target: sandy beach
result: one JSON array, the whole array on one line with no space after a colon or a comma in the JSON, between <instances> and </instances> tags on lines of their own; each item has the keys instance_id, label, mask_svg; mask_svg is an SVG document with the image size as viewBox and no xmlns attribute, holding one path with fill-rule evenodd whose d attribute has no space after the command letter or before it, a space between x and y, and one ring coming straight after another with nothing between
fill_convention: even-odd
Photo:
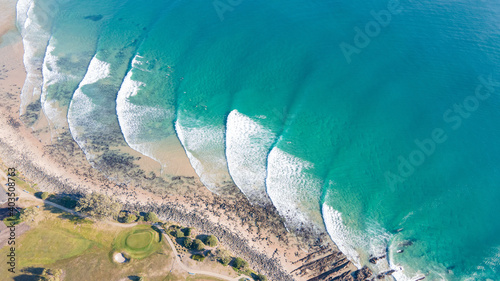
<instances>
[{"instance_id":1,"label":"sandy beach","mask_svg":"<svg viewBox=\"0 0 500 281\"><path fill-rule=\"evenodd\" d=\"M20 35L8 37L13 42L3 42L0 51L0 127L0 158L2 162L2 168L14 167L40 191L76 194L94 191L101 192L117 198L124 203L125 208L143 211L156 211L162 220L175 222L188 226L197 228L217 236L223 245L233 253L246 259L252 267L268 276L269 280L365 280L368 270L358 271L335 246L326 233L289 233L274 208L270 206L262 207L251 205L241 193L235 192L218 196L208 191L189 168L187 157L177 150L176 155L180 162L179 175L167 176L158 174L159 164L129 149L124 152L132 155L135 159L140 158L125 174L117 177L123 179L116 182L108 178L91 166L78 146L73 140L68 131L49 137L49 127L41 111L36 124L31 129L25 126L19 117L20 94L26 74L23 65L23 47ZM14 16L15 2L8 0L1 0L0 6L9 8L10 13L2 12L1 27L0 31L2 36L8 33L15 33Z\"/></svg>"}]
</instances>

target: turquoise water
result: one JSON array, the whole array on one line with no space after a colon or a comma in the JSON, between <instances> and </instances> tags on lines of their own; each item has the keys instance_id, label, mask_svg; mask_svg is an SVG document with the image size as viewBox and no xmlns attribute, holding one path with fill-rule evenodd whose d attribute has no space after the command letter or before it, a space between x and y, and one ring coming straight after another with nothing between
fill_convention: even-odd
<instances>
[{"instance_id":1,"label":"turquoise water","mask_svg":"<svg viewBox=\"0 0 500 281\"><path fill-rule=\"evenodd\" d=\"M45 62L42 99L45 112L56 129L68 125L73 136L91 161L99 152L93 150L92 141L111 142L113 133L119 131L132 148L161 162L158 143L170 137L178 138L200 179L213 192L222 192L228 182L233 181L250 200L257 204L274 204L285 218L289 229L326 229L338 246L359 266L367 264L370 256L388 254L389 266L383 262L373 268L379 271L394 268L399 281L425 274L429 280L500 280L499 164L500 74L498 67L500 60L499 5L480 1L372 1L368 2L314 1L151 1L146 4L132 1L35 1L34 23L47 3L56 3L58 11L49 15L43 31L50 35L49 47L43 46ZM22 11L28 7L23 0L17 7ZM56 104L62 110L51 115Z\"/></svg>"}]
</instances>

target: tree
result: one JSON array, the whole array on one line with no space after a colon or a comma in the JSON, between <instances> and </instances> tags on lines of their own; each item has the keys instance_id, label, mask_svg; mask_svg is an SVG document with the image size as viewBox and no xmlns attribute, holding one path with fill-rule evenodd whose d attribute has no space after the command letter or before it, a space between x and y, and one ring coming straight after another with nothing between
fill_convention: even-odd
<instances>
[{"instance_id":1,"label":"tree","mask_svg":"<svg viewBox=\"0 0 500 281\"><path fill-rule=\"evenodd\" d=\"M237 257L237 259L236 257L233 263L233 267L237 268L235 269L240 269L244 268L248 266L248 263L244 260L241 258Z\"/></svg>"},{"instance_id":2,"label":"tree","mask_svg":"<svg viewBox=\"0 0 500 281\"><path fill-rule=\"evenodd\" d=\"M41 199L46 200L49 196L50 194L47 192L43 192L40 196Z\"/></svg>"},{"instance_id":3,"label":"tree","mask_svg":"<svg viewBox=\"0 0 500 281\"><path fill-rule=\"evenodd\" d=\"M87 194L83 197L79 199L77 205L75 209L76 211L85 213L94 218L98 219L111 218L116 216L119 212L121 208L121 204L115 200L105 195L98 193L92 192L94 193Z\"/></svg>"},{"instance_id":4,"label":"tree","mask_svg":"<svg viewBox=\"0 0 500 281\"><path fill-rule=\"evenodd\" d=\"M218 243L218 239L213 235L210 235L206 237L204 242L207 246L211 247L215 247Z\"/></svg>"},{"instance_id":5,"label":"tree","mask_svg":"<svg viewBox=\"0 0 500 281\"><path fill-rule=\"evenodd\" d=\"M231 261L231 257L229 253L225 250L220 248L216 250L216 254L217 258L218 261L225 266L227 266Z\"/></svg>"},{"instance_id":6,"label":"tree","mask_svg":"<svg viewBox=\"0 0 500 281\"><path fill-rule=\"evenodd\" d=\"M190 228L184 228L183 231L185 236L191 236L192 232L192 229Z\"/></svg>"},{"instance_id":7,"label":"tree","mask_svg":"<svg viewBox=\"0 0 500 281\"><path fill-rule=\"evenodd\" d=\"M42 281L58 281L62 280L60 279L62 275L62 270L60 269L53 270L51 269L45 268L42 273L38 280Z\"/></svg>"},{"instance_id":8,"label":"tree","mask_svg":"<svg viewBox=\"0 0 500 281\"><path fill-rule=\"evenodd\" d=\"M133 214L130 213L126 215L124 219L124 222L127 223L135 222L137 219L137 217Z\"/></svg>"},{"instance_id":9,"label":"tree","mask_svg":"<svg viewBox=\"0 0 500 281\"><path fill-rule=\"evenodd\" d=\"M188 249L191 247L193 242L191 238L187 237L185 238L184 238L183 242L183 246Z\"/></svg>"},{"instance_id":10,"label":"tree","mask_svg":"<svg viewBox=\"0 0 500 281\"><path fill-rule=\"evenodd\" d=\"M37 209L34 207L29 207L22 210L20 215L19 217L20 221L30 221L34 219L38 213L38 209Z\"/></svg>"},{"instance_id":11,"label":"tree","mask_svg":"<svg viewBox=\"0 0 500 281\"><path fill-rule=\"evenodd\" d=\"M146 212L145 218L144 216L145 221L152 222L157 222L159 220L157 216L154 212L148 212L147 214Z\"/></svg>"},{"instance_id":12,"label":"tree","mask_svg":"<svg viewBox=\"0 0 500 281\"><path fill-rule=\"evenodd\" d=\"M205 246L203 242L199 239L195 239L192 244L192 248L195 250L199 251L203 250Z\"/></svg>"}]
</instances>

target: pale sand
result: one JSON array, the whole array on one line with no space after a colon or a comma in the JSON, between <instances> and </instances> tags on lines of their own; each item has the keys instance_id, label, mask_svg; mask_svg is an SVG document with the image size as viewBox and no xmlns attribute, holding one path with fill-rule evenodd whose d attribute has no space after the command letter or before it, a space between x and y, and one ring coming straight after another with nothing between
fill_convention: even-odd
<instances>
[{"instance_id":1,"label":"pale sand","mask_svg":"<svg viewBox=\"0 0 500 281\"><path fill-rule=\"evenodd\" d=\"M115 253L113 257L115 262L120 263L125 263L127 260L123 255L122 253Z\"/></svg>"},{"instance_id":2,"label":"pale sand","mask_svg":"<svg viewBox=\"0 0 500 281\"><path fill-rule=\"evenodd\" d=\"M270 280L307 280L318 274L290 275L291 272L309 261L293 263L319 249L320 244L330 244L331 251L337 251L326 234L321 234L322 242L315 246L310 243L313 239L299 238L287 232L277 216L271 209L264 209L252 206L239 194L221 197L212 194L202 185L197 177L176 179L168 182L168 192L161 194L149 192L144 185L116 185L90 166L81 152L74 142L58 143L51 143L52 139L47 137L49 130L38 129L34 131L22 125L19 119L19 98L25 75L22 59L23 52L20 37L18 41L0 49L0 97L2 101L0 105L0 157L6 165L13 166L22 171L27 178L36 182L41 190L54 191L96 191L112 195L131 206L147 209L159 210L160 217L211 232L219 236L223 245L236 255L247 259L252 267L267 275ZM179 145L176 151L181 174L193 175L193 171ZM352 264L347 263L338 270L338 274L346 276L347 272L356 270ZM128 149L127 153L141 156L141 161L149 161L151 166L157 167L151 159ZM47 128L42 116L35 128ZM12 13L12 0L0 0L0 6L5 7L2 3L8 3ZM10 28L3 28L3 35ZM339 252L339 261L344 257ZM12 15L7 21L13 20ZM11 23L10 30L15 26ZM172 147L177 146L173 141Z\"/></svg>"}]
</instances>

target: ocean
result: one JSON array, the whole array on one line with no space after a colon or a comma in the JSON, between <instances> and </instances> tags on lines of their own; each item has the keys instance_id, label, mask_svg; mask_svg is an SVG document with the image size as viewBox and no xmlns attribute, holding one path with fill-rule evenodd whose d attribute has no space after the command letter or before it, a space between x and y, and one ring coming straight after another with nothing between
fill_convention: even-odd
<instances>
[{"instance_id":1,"label":"ocean","mask_svg":"<svg viewBox=\"0 0 500 281\"><path fill-rule=\"evenodd\" d=\"M172 143L182 146L195 172L210 191L223 194L229 183L234 183L253 204L273 204L284 218L288 229L326 230L338 247L359 267L366 265L379 272L394 268L396 280L415 280L425 275L427 280L500 280L500 145L500 4L489 1L457 0L453 1L407 0L346 1L326 0L253 1L239 0L191 1L169 0L132 1L18 0L17 19L25 48L24 62L28 73L22 94L21 115L33 101L40 103L54 133L68 131L92 163L101 158L99 145L118 145L123 138L130 148L159 162L165 174L173 173L169 160ZM386 255L376 266L368 259Z\"/></svg>"}]
</instances>

